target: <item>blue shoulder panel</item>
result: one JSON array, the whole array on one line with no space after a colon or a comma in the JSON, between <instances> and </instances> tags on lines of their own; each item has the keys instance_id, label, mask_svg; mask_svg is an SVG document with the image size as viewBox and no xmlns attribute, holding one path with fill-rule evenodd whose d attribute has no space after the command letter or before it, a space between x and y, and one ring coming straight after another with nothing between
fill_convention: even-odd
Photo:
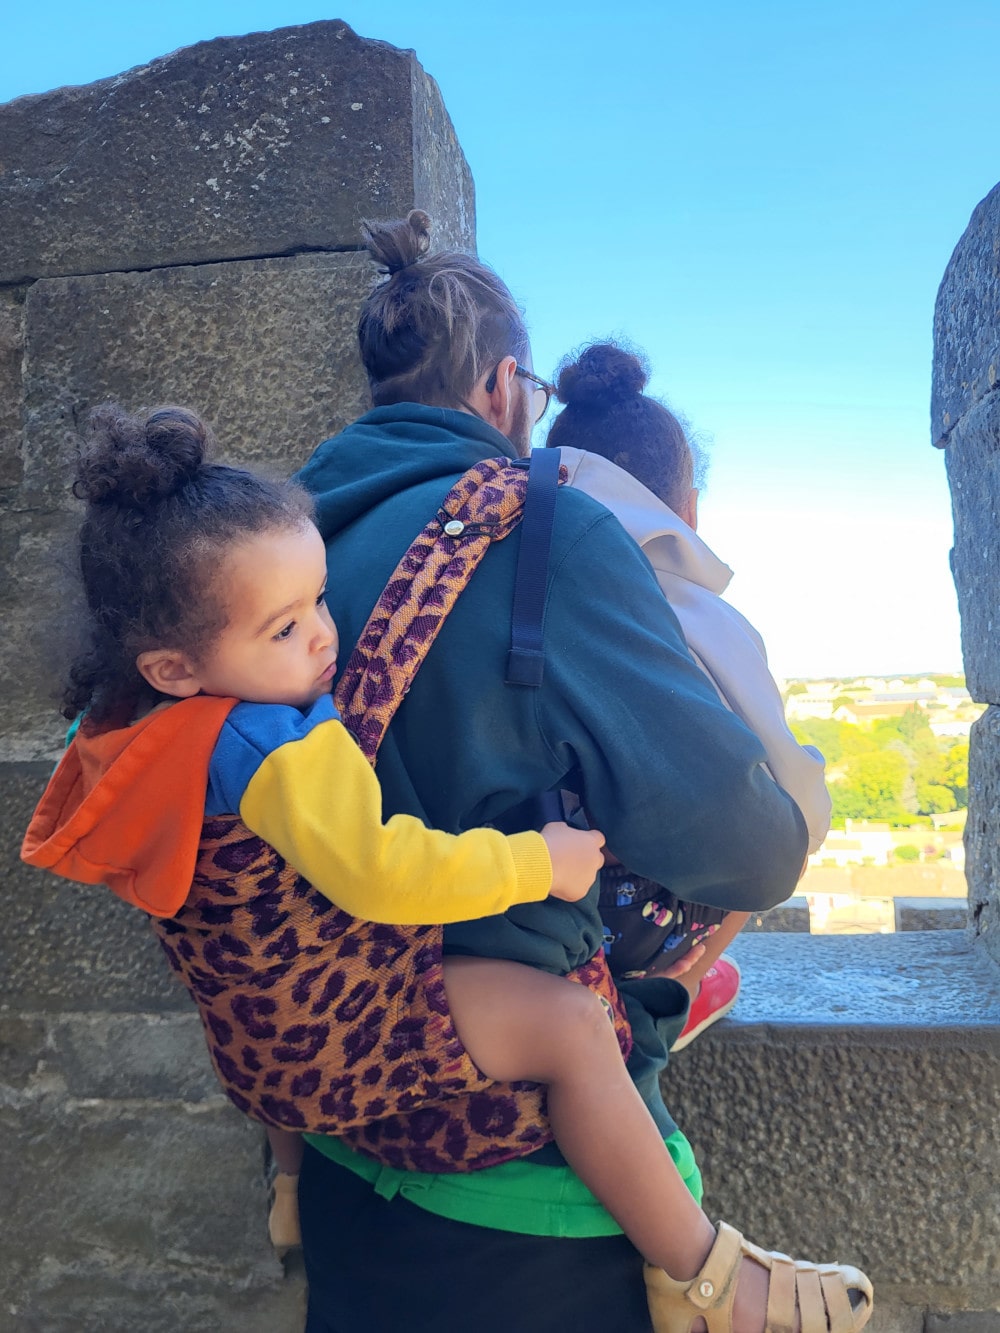
<instances>
[{"instance_id":1,"label":"blue shoulder panel","mask_svg":"<svg viewBox=\"0 0 1000 1333\"><path fill-rule=\"evenodd\" d=\"M233 708L223 726L211 758L205 816L239 813L244 792L263 761L274 751L290 742L302 739L321 723L340 718L330 695L324 695L305 710L286 705L241 702Z\"/></svg>"}]
</instances>

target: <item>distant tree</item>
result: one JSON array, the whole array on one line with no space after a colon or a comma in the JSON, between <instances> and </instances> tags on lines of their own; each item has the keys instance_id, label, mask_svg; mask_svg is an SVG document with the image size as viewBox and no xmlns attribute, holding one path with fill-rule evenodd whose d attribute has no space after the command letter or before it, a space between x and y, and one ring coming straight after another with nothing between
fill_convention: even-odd
<instances>
[{"instance_id":1,"label":"distant tree","mask_svg":"<svg viewBox=\"0 0 1000 1333\"><path fill-rule=\"evenodd\" d=\"M794 682L786 688L786 697L808 693L808 687L804 684L800 682Z\"/></svg>"},{"instance_id":2,"label":"distant tree","mask_svg":"<svg viewBox=\"0 0 1000 1333\"><path fill-rule=\"evenodd\" d=\"M911 844L904 844L894 849L894 858L905 862L914 862L920 860L920 852L918 848Z\"/></svg>"},{"instance_id":3,"label":"distant tree","mask_svg":"<svg viewBox=\"0 0 1000 1333\"><path fill-rule=\"evenodd\" d=\"M837 817L884 820L894 823L906 823L910 815L903 805L903 790L909 776L909 766L903 754L888 750L856 754L848 762L844 779L830 784L834 813Z\"/></svg>"},{"instance_id":4,"label":"distant tree","mask_svg":"<svg viewBox=\"0 0 1000 1333\"><path fill-rule=\"evenodd\" d=\"M877 749L869 729L833 719L807 718L794 721L790 726L799 744L812 744L821 751L829 765L836 765L845 757Z\"/></svg>"},{"instance_id":5,"label":"distant tree","mask_svg":"<svg viewBox=\"0 0 1000 1333\"><path fill-rule=\"evenodd\" d=\"M941 781L953 791L958 809L968 805L968 781L969 743L965 740L952 745L945 753Z\"/></svg>"},{"instance_id":6,"label":"distant tree","mask_svg":"<svg viewBox=\"0 0 1000 1333\"><path fill-rule=\"evenodd\" d=\"M932 783L922 784L918 782L916 786L916 793L918 809L920 813L928 815L953 811L958 807L955 794L950 787Z\"/></svg>"},{"instance_id":7,"label":"distant tree","mask_svg":"<svg viewBox=\"0 0 1000 1333\"><path fill-rule=\"evenodd\" d=\"M882 718L875 721L872 727L873 737L879 745L889 744L893 740L899 739L912 748L922 746L936 749L936 739L924 710L917 705L912 705L896 718Z\"/></svg>"},{"instance_id":8,"label":"distant tree","mask_svg":"<svg viewBox=\"0 0 1000 1333\"><path fill-rule=\"evenodd\" d=\"M841 707L853 708L855 701L850 695L840 694L832 702L832 709L834 713Z\"/></svg>"}]
</instances>

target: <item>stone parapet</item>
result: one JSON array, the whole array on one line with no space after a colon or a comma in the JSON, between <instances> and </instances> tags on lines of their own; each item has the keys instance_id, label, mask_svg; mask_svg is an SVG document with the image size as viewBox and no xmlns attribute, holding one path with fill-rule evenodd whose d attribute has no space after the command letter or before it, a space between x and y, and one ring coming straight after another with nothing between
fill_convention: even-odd
<instances>
[{"instance_id":1,"label":"stone parapet","mask_svg":"<svg viewBox=\"0 0 1000 1333\"><path fill-rule=\"evenodd\" d=\"M954 543L951 560L961 619L962 648L968 688L973 698L981 703L1000 704L1000 542L996 541L997 506L1000 501L1000 453L997 449L997 439L1000 434L1000 395L990 394L958 421L948 439L945 457L954 517Z\"/></svg>"},{"instance_id":2,"label":"stone parapet","mask_svg":"<svg viewBox=\"0 0 1000 1333\"><path fill-rule=\"evenodd\" d=\"M794 896L785 902L765 912L752 914L745 928L748 932L779 932L808 933L810 929L810 917L808 900L801 896Z\"/></svg>"},{"instance_id":3,"label":"stone parapet","mask_svg":"<svg viewBox=\"0 0 1000 1333\"><path fill-rule=\"evenodd\" d=\"M343 21L325 22L203 42L100 82L17 99L0 108L4 161L0 181L0 285L53 276L135 270L325 250L358 249L361 219L400 216L417 204L438 220L437 238L459 248L474 249L475 211L472 179L440 94L411 51L358 37Z\"/></svg>"},{"instance_id":4,"label":"stone parapet","mask_svg":"<svg viewBox=\"0 0 1000 1333\"><path fill-rule=\"evenodd\" d=\"M996 243L1000 216L1000 186L996 187L978 204L963 235L956 246L938 290L934 315L934 368L931 404L931 431L934 444L947 445L952 431L967 413L996 389L1000 368L1000 252Z\"/></svg>"},{"instance_id":5,"label":"stone parapet","mask_svg":"<svg viewBox=\"0 0 1000 1333\"><path fill-rule=\"evenodd\" d=\"M968 904L953 899L917 898L897 898L893 901L896 931L929 930L960 930L965 928L968 922Z\"/></svg>"},{"instance_id":6,"label":"stone parapet","mask_svg":"<svg viewBox=\"0 0 1000 1333\"><path fill-rule=\"evenodd\" d=\"M1000 857L997 774L1000 770L1000 729L996 718L1000 699L1000 541L997 534L997 514L1000 503L1000 395L996 392L1000 370L1000 185L978 204L942 278L935 309L932 396L932 440L944 446L955 528L952 565L962 623L962 645L968 687L973 699L991 706L973 726L970 747L969 815L965 836L971 929L996 960L1000 961L1000 887L996 872Z\"/></svg>"},{"instance_id":7,"label":"stone parapet","mask_svg":"<svg viewBox=\"0 0 1000 1333\"><path fill-rule=\"evenodd\" d=\"M78 431L90 407L113 398L132 410L172 401L193 407L215 427L222 459L286 475L305 461L317 443L365 411L367 388L356 350L356 313L372 279L371 265L358 254L312 254L289 259L259 260L42 280L28 288L23 306L11 306L23 326L23 368L19 367L17 387L22 422L19 440L5 462L11 484L0 496L2 514L0 608L6 630L0 649L0 677L9 683L0 698L0 758L27 759L56 754L61 731L53 701L59 688L53 653L65 637L65 606L73 597L69 558L80 509L69 490Z\"/></svg>"},{"instance_id":8,"label":"stone parapet","mask_svg":"<svg viewBox=\"0 0 1000 1333\"><path fill-rule=\"evenodd\" d=\"M991 705L973 725L970 738L969 777L970 814L965 833L970 924L993 957L1000 963L1000 883L997 878L1000 865L1000 707Z\"/></svg>"},{"instance_id":9,"label":"stone parapet","mask_svg":"<svg viewBox=\"0 0 1000 1333\"><path fill-rule=\"evenodd\" d=\"M6 906L0 944L0 1240L0 1326L5 1332L298 1333L304 1322L302 1271L285 1276L266 1239L267 1167L263 1137L218 1092L190 998L171 976L145 918L103 890L59 882L18 863L20 839L63 740L55 702L71 645L73 536L80 513L69 493L76 437L91 407L113 397L131 411L173 401L192 407L212 423L223 459L286 474L304 462L318 443L367 409L367 388L356 350L357 312L376 273L359 249L361 218L400 216L416 204L432 214L436 244L474 250L475 214L472 179L436 86L410 52L359 38L342 22L325 23L205 43L88 87L63 89L0 106L0 574L0 881Z\"/></svg>"},{"instance_id":10,"label":"stone parapet","mask_svg":"<svg viewBox=\"0 0 1000 1333\"><path fill-rule=\"evenodd\" d=\"M921 1330L920 1312L982 1317L991 1333L1000 1328L1000 1294L996 1257L1000 1250L1000 1138L1000 973L963 933L938 931L903 935L795 938L776 934L743 937L731 948L743 971L743 989L735 1011L673 1060L663 1080L666 1101L696 1147L706 1179L706 1207L712 1217L724 1217L766 1248L857 1263L869 1273L898 1326ZM894 1327L876 1315L873 1332Z\"/></svg>"}]
</instances>

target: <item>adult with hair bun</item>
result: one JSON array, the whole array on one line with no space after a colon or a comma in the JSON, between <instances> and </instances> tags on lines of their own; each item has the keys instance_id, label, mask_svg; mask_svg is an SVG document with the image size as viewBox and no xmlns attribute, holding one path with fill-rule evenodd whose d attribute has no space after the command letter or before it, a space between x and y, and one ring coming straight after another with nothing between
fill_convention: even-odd
<instances>
[{"instance_id":1,"label":"adult with hair bun","mask_svg":"<svg viewBox=\"0 0 1000 1333\"><path fill-rule=\"evenodd\" d=\"M734 574L697 535L696 456L681 421L665 405L644 393L650 373L644 359L627 347L611 342L591 344L559 367L555 394L565 406L548 431L547 446L560 449L569 484L607 506L642 549L683 631L692 655L725 702L763 742L769 774L796 800L809 830L808 852L817 851L830 827L831 800L825 784L823 757L812 747L800 746L786 724L782 697L769 671L763 642L757 632L722 596ZM721 953L747 921L748 913L721 911L679 901L669 890L619 865L602 873L601 906L613 975L654 975L670 967L690 948L694 963L677 977L692 995L692 1010L673 1049L678 1051L734 1006L741 981L737 963Z\"/></svg>"},{"instance_id":2,"label":"adult with hair bun","mask_svg":"<svg viewBox=\"0 0 1000 1333\"><path fill-rule=\"evenodd\" d=\"M454 832L485 822L509 827L540 793L575 790L618 860L687 900L729 911L766 910L792 893L806 855L808 833L796 803L767 775L762 742L720 699L692 656L644 555L609 511L577 488L562 486L555 497L544 611L544 673L537 686L504 683L521 528L491 547L451 611L386 734L377 766L386 814L405 811ZM857 1333L870 1318L871 1286L856 1269L794 1261L759 1250L724 1222L714 1227L699 1206L700 1184L692 1150L663 1105L657 1077L688 1013L689 995L673 977L647 977L620 983L634 1042L627 1067L674 1162L665 1268L647 1264L555 1151L525 1142L520 1159L469 1172L463 1134L451 1137L452 1170L385 1170L337 1138L308 1135L298 1194L309 1295L308 1333L358 1333L404 1328L412 1333L551 1333L569 1326L611 1333L757 1333L802 1327L818 1333ZM346 651L355 644L398 561L464 471L488 458L524 458L553 389L534 370L523 316L498 275L472 255L431 249L428 214L416 209L402 220L366 224L366 247L384 277L361 306L358 343L374 406L315 452L298 478L314 495L331 574L329 600ZM516 960L561 975L587 964L606 977L596 888L579 903L523 904L497 917L445 926L444 952ZM417 1120L399 1129L402 1143L426 1131ZM503 1134L502 1122L481 1122L481 1132Z\"/></svg>"}]
</instances>

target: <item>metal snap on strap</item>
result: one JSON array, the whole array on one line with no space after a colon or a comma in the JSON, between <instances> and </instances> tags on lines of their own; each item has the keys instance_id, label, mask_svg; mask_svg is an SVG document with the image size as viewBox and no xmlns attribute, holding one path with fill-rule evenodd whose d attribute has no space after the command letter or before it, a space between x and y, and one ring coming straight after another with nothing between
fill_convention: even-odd
<instances>
[{"instance_id":1,"label":"metal snap on strap","mask_svg":"<svg viewBox=\"0 0 1000 1333\"><path fill-rule=\"evenodd\" d=\"M456 537L462 534L465 529L465 523L454 518L445 524L443 530L445 534L452 537Z\"/></svg>"}]
</instances>

